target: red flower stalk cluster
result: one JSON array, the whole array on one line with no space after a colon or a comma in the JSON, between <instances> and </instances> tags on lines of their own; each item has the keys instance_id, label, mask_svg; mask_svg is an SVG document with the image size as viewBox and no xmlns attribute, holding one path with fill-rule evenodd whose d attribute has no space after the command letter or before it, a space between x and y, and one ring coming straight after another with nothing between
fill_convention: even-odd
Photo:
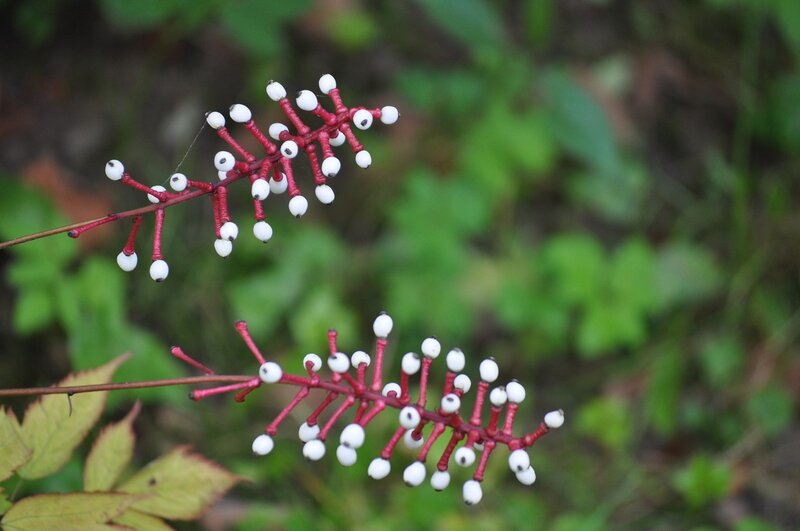
<instances>
[{"instance_id":1,"label":"red flower stalk cluster","mask_svg":"<svg viewBox=\"0 0 800 531\"><path fill-rule=\"evenodd\" d=\"M189 397L196 400L223 393L235 392L235 399L240 402L255 389L265 384L288 384L299 388L294 397L253 441L251 450L259 456L272 452L278 428L292 411L315 389L326 391L325 396L300 427L298 435L303 443L303 455L312 462L322 459L326 452L326 442L338 421L351 409L355 409L352 421L340 433L336 456L342 465L351 466L357 462L357 451L364 443L366 426L380 413L391 407L399 412L399 425L381 452L368 466L368 475L377 480L390 474L392 454L401 439L407 447L419 450L415 461L405 468L402 479L410 486L418 486L424 481L427 473L425 465L434 442L449 431L449 441L437 461L429 483L439 492L450 484L450 462L469 468L478 460L472 478L463 484L463 499L469 505L478 503L483 496L481 485L489 460L500 444L509 449L508 466L522 484L529 485L537 479L526 450L543 435L564 424L563 410L550 411L534 431L518 436L512 434L520 403L526 396L525 388L515 380L489 390L500 374L494 359L485 359L480 364L476 396L470 414L462 416L462 399L471 387L471 379L461 372L465 366L465 354L455 347L445 355L447 368L441 398L430 407L428 403L430 366L442 351L439 341L430 336L421 343L421 356L412 352L403 355L399 382L383 382L384 353L393 322L384 312L375 319L373 326L376 341L372 357L364 351L356 351L350 356L338 350L336 330L329 331L327 364L331 376L322 376L323 360L318 354L308 354L303 358L304 375L287 374L279 364L266 359L255 344L244 321L236 323L237 330L260 365L257 375L248 381L193 391ZM212 370L185 354L179 346L171 349L173 355L209 375L214 374ZM419 373L419 383L416 401L411 397L410 378ZM484 404L489 399L488 421L484 422ZM371 375L366 374L372 365Z\"/></svg>"},{"instance_id":2,"label":"red flower stalk cluster","mask_svg":"<svg viewBox=\"0 0 800 531\"><path fill-rule=\"evenodd\" d=\"M326 180L337 176L342 162L334 155L333 148L348 142L359 167L368 168L371 163L371 155L358 140L351 125L362 130L368 129L376 118L386 124L395 124L399 115L397 109L391 106L371 109L345 106L334 78L327 73L319 79L319 89L332 100L333 112L324 109L312 90L303 90L297 94L296 103L299 108L316 116L323 124L313 129L300 118L287 97L286 91L280 83L272 81L266 86L267 95L279 105L295 132L291 133L287 124L271 123L266 134L254 123L250 109L243 104L233 104L228 111L233 122L242 124L250 135L261 145L265 153L260 158L251 153L232 137L226 126L226 118L217 111L206 114L206 121L229 146L233 153L219 150L213 159L219 181L209 182L192 180L182 173L174 173L168 180L172 193L161 185L148 186L134 179L119 160L110 160L104 169L107 177L145 193L153 206L119 214L112 214L81 226L69 232L73 238L97 226L126 217L134 218L128 241L117 257L118 265L125 271L132 271L139 261L134 246L144 213L154 212L155 223L150 274L155 281L162 281L168 276L169 268L162 251L162 234L166 208L180 202L208 194L212 202L216 237L214 248L221 257L228 257L239 232L238 226L232 221L228 208L227 185L247 177L253 202L255 222L253 232L256 238L266 243L272 238L273 230L267 222L262 202L271 194L281 194L288 191L290 212L297 217L303 216L309 207L296 182L291 161L303 150L308 158L316 185L315 194L320 203L331 204L336 196ZM321 163L317 144L322 156Z\"/></svg>"}]
</instances>

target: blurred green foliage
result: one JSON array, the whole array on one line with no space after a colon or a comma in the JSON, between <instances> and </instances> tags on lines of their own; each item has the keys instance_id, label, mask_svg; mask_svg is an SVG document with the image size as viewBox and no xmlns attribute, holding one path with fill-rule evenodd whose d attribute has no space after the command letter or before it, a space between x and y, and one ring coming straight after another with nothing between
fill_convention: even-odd
<instances>
[{"instance_id":1,"label":"blurred green foliage","mask_svg":"<svg viewBox=\"0 0 800 531\"><path fill-rule=\"evenodd\" d=\"M337 200L329 210L314 204L302 222L289 218L282 197L266 202L276 236L266 247L248 237L245 221L233 255L223 263L211 252L210 221L197 204L169 214L167 238L171 277L155 287L141 270L126 277L112 265L122 228L100 254L80 254L73 241L56 237L15 248L4 270L15 297L9 330L22 337L61 337L74 367L93 366L127 349L137 354L122 370L130 380L181 375L164 352L171 341L222 371L251 370L245 350L227 324L245 318L258 342L290 370L299 370L302 353L326 349L325 331L337 327L343 349L365 348L371 319L382 308L395 318L389 365L430 333L466 351L472 369L485 354L497 356L504 373L530 384L524 411L530 425L547 409L565 408L566 428L540 441L532 455L539 479L532 491L515 485L500 462L488 470L484 501L478 512L463 511L455 488L468 474L455 470L452 487L440 495L404 487L395 469L389 480L375 484L364 479L365 458L378 452L391 431L391 418L375 423L359 463L349 470L327 461L315 469L302 462L289 425L269 461L253 461L246 444L286 396L234 406L213 401L190 410L196 425L170 428L176 440L192 438L217 460L255 481L237 489L244 508L236 528L405 529L519 528L586 529L784 529L800 516L794 504L800 484L788 480L784 499L764 487L779 476L769 450L797 444L798 262L793 244L800 236L795 209L800 87L800 10L793 0L716 0L658 3L450 0L376 4L365 2L147 1L96 0L92 19L109 27L101 37L121 47L146 45L148 78L156 88L163 72L188 62L188 72L234 64L216 83L186 82L214 107L244 101L265 124L281 116L263 96L263 81L280 78L292 92L330 70L348 102L392 103L402 110L399 124L361 135L375 162L365 177L349 160L335 183ZM94 174L104 158L136 156L137 172L157 183L177 162L142 140L152 133L152 117L113 100L129 112L109 115L126 137L108 141L84 171ZM63 223L46 199L8 177L1 183L0 236L4 239ZM60 38L56 16L67 8L57 0L34 0L14 10L14 24L35 51ZM212 140L188 153L187 168L206 178L211 153L221 146ZM174 389L155 393L154 416L170 414ZM96 92L126 94L124 81L110 80ZM162 93L147 87L138 98L154 103ZM311 190L307 170L298 170L300 189ZM233 206L237 222L250 207L243 200ZM101 182L99 186L125 197L133 193Z\"/></svg>"}]
</instances>

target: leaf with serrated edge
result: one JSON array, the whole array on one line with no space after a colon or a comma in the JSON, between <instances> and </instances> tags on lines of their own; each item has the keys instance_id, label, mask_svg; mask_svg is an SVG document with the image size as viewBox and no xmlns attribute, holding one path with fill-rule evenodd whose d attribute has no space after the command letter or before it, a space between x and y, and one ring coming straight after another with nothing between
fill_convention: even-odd
<instances>
[{"instance_id":1,"label":"leaf with serrated edge","mask_svg":"<svg viewBox=\"0 0 800 531\"><path fill-rule=\"evenodd\" d=\"M79 529L83 530L103 528L99 525L106 523L119 516L141 497L119 493L70 493L68 494L44 494L27 497L14 504L4 516L2 522L4 529L14 530L69 529Z\"/></svg>"},{"instance_id":2,"label":"leaf with serrated edge","mask_svg":"<svg viewBox=\"0 0 800 531\"><path fill-rule=\"evenodd\" d=\"M141 530L145 529L149 531L171 531L174 529L161 519L132 509L129 509L120 516L114 519L114 523L125 526L132 529Z\"/></svg>"},{"instance_id":3,"label":"leaf with serrated edge","mask_svg":"<svg viewBox=\"0 0 800 531\"><path fill-rule=\"evenodd\" d=\"M69 459L74 449L83 439L99 418L103 410L108 392L99 392L78 394L71 397L71 409L67 397L60 395L48 395L33 403L26 411L21 430L21 435L25 444L34 451L31 459L16 472L22 477L28 479L40 478L52 474L63 466ZM108 383L117 367L127 359L129 355L122 355L100 367L68 376L57 385L62 386L71 386Z\"/></svg>"},{"instance_id":4,"label":"leaf with serrated edge","mask_svg":"<svg viewBox=\"0 0 800 531\"><path fill-rule=\"evenodd\" d=\"M23 465L30 459L32 452L24 443L19 433L20 427L15 415L11 410L7 411L3 408L0 408L0 457L0 482L11 476L16 469Z\"/></svg>"},{"instance_id":5,"label":"leaf with serrated edge","mask_svg":"<svg viewBox=\"0 0 800 531\"><path fill-rule=\"evenodd\" d=\"M141 404L137 402L127 416L119 422L108 425L101 432L95 441L87 458L84 470L84 490L88 492L95 491L110 491L132 458L135 444L135 435L132 428L133 423L141 409Z\"/></svg>"},{"instance_id":6,"label":"leaf with serrated edge","mask_svg":"<svg viewBox=\"0 0 800 531\"><path fill-rule=\"evenodd\" d=\"M150 495L132 505L137 510L164 518L184 520L196 518L209 506L242 479L217 465L196 454L190 454L186 445L176 448L166 455L150 463L116 489L121 492Z\"/></svg>"}]
</instances>

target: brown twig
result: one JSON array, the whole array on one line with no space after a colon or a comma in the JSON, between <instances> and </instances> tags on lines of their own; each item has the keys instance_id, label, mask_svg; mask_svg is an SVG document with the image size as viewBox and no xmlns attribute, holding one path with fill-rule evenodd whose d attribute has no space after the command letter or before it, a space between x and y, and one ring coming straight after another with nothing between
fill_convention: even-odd
<instances>
[{"instance_id":1,"label":"brown twig","mask_svg":"<svg viewBox=\"0 0 800 531\"><path fill-rule=\"evenodd\" d=\"M69 395L103 391L109 391L185 385L191 385L211 383L237 383L252 380L253 375L209 375L207 376L187 377L168 379L131 382L84 385L78 386L62 386L40 387L9 389L0 389L0 397L27 396L35 396L57 394L65 394Z\"/></svg>"}]
</instances>

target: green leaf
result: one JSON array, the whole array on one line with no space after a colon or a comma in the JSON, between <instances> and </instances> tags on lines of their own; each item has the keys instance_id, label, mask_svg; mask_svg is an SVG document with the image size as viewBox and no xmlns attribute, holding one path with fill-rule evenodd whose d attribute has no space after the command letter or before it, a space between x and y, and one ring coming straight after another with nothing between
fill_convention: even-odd
<instances>
[{"instance_id":1,"label":"green leaf","mask_svg":"<svg viewBox=\"0 0 800 531\"><path fill-rule=\"evenodd\" d=\"M148 495L133 505L136 510L163 518L186 520L195 518L238 482L240 478L200 456L188 453L188 447L178 447L166 455L148 464L132 477L120 485L117 490L133 494Z\"/></svg>"},{"instance_id":2,"label":"green leaf","mask_svg":"<svg viewBox=\"0 0 800 531\"><path fill-rule=\"evenodd\" d=\"M185 0L139 0L133 3L126 0L102 0L100 4L106 16L116 23L122 26L139 29L150 28L162 23L168 18L176 14L183 9L191 9L193 2Z\"/></svg>"},{"instance_id":3,"label":"green leaf","mask_svg":"<svg viewBox=\"0 0 800 531\"><path fill-rule=\"evenodd\" d=\"M76 529L84 530L109 529L113 527L101 525L109 522L124 512L139 497L117 493L71 493L69 494L43 494L25 498L14 504L4 516L2 522L4 528L11 530Z\"/></svg>"},{"instance_id":4,"label":"green leaf","mask_svg":"<svg viewBox=\"0 0 800 531\"><path fill-rule=\"evenodd\" d=\"M770 437L776 436L788 426L792 419L792 394L784 388L776 385L769 385L748 398L745 408L752 421L759 425L765 434Z\"/></svg>"},{"instance_id":5,"label":"green leaf","mask_svg":"<svg viewBox=\"0 0 800 531\"><path fill-rule=\"evenodd\" d=\"M71 408L66 395L48 395L36 401L26 411L20 433L25 443L33 452L30 460L17 471L20 476L27 479L34 479L49 475L61 468L69 459L74 449L83 439L99 418L103 410L108 392L80 393L71 397ZM98 368L70 375L57 385L68 386L108 383L119 365L126 360L128 356L122 355Z\"/></svg>"},{"instance_id":6,"label":"green leaf","mask_svg":"<svg viewBox=\"0 0 800 531\"><path fill-rule=\"evenodd\" d=\"M723 281L722 272L710 252L706 249L688 242L674 241L661 248L657 253L655 275L654 281L660 302L665 307L676 305L688 304L700 301L716 293L721 286Z\"/></svg>"},{"instance_id":7,"label":"green leaf","mask_svg":"<svg viewBox=\"0 0 800 531\"><path fill-rule=\"evenodd\" d=\"M129 509L120 516L114 519L114 523L122 525L135 530L162 531L170 531L174 529L162 520L158 518L132 509Z\"/></svg>"},{"instance_id":8,"label":"green leaf","mask_svg":"<svg viewBox=\"0 0 800 531\"><path fill-rule=\"evenodd\" d=\"M609 282L612 293L620 302L634 309L646 312L656 309L659 305L658 294L653 287L653 282L655 270L655 256L649 244L641 238L635 237L628 239L619 247L615 251L611 261Z\"/></svg>"},{"instance_id":9,"label":"green leaf","mask_svg":"<svg viewBox=\"0 0 800 531\"><path fill-rule=\"evenodd\" d=\"M7 495L2 487L0 487L0 515L5 514L12 506L12 502L9 500Z\"/></svg>"},{"instance_id":10,"label":"green leaf","mask_svg":"<svg viewBox=\"0 0 800 531\"><path fill-rule=\"evenodd\" d=\"M325 338L328 330L332 328L337 330L341 338L346 342L358 336L357 319L352 310L344 304L330 287L311 290L290 317L289 324L297 350L311 352L320 347L320 338Z\"/></svg>"},{"instance_id":11,"label":"green leaf","mask_svg":"<svg viewBox=\"0 0 800 531\"><path fill-rule=\"evenodd\" d=\"M601 298L586 305L578 328L576 341L578 350L581 355L588 358L595 357L608 353L616 347L639 345L646 337L645 323L642 314L632 307L613 299L605 300Z\"/></svg>"},{"instance_id":12,"label":"green leaf","mask_svg":"<svg viewBox=\"0 0 800 531\"><path fill-rule=\"evenodd\" d=\"M745 352L737 338L731 335L725 335L706 339L701 346L699 353L699 361L706 380L716 389L723 389L733 384L741 374L745 359Z\"/></svg>"},{"instance_id":13,"label":"green leaf","mask_svg":"<svg viewBox=\"0 0 800 531\"><path fill-rule=\"evenodd\" d=\"M650 421L656 431L663 435L671 435L675 430L681 398L680 394L684 361L676 349L668 348L660 352L654 365L650 371L650 379L647 392L645 407Z\"/></svg>"},{"instance_id":14,"label":"green leaf","mask_svg":"<svg viewBox=\"0 0 800 531\"><path fill-rule=\"evenodd\" d=\"M15 470L26 463L29 459L32 452L24 443L19 433L21 428L16 417L13 412L4 408L0 408L0 457L0 482L11 476Z\"/></svg>"},{"instance_id":15,"label":"green leaf","mask_svg":"<svg viewBox=\"0 0 800 531\"><path fill-rule=\"evenodd\" d=\"M443 30L469 47L474 49L486 46L496 48L503 46L505 42L505 32L497 7L492 3L481 0L417 0L430 18Z\"/></svg>"},{"instance_id":16,"label":"green leaf","mask_svg":"<svg viewBox=\"0 0 800 531\"><path fill-rule=\"evenodd\" d=\"M632 435L631 415L629 405L622 399L615 397L600 397L588 403L579 410L576 420L576 430L583 435L599 442L610 449L619 451L630 442Z\"/></svg>"},{"instance_id":17,"label":"green leaf","mask_svg":"<svg viewBox=\"0 0 800 531\"><path fill-rule=\"evenodd\" d=\"M602 294L602 289L606 282L607 266L605 252L600 244L592 235L575 233L577 234L560 234L552 238L543 245L540 251L540 258L543 269L552 281L552 288L560 301L571 304L587 304L599 299Z\"/></svg>"},{"instance_id":18,"label":"green leaf","mask_svg":"<svg viewBox=\"0 0 800 531\"><path fill-rule=\"evenodd\" d=\"M577 84L570 75L562 71L551 71L546 74L542 81L549 114L551 129L556 139L565 149L597 170L612 174L620 171L620 161L612 129L605 113L586 91Z\"/></svg>"},{"instance_id":19,"label":"green leaf","mask_svg":"<svg viewBox=\"0 0 800 531\"><path fill-rule=\"evenodd\" d=\"M101 432L95 441L87 457L84 472L84 491L110 491L132 458L135 444L135 436L132 425L142 407L137 401L127 416L119 422L108 425Z\"/></svg>"},{"instance_id":20,"label":"green leaf","mask_svg":"<svg viewBox=\"0 0 800 531\"><path fill-rule=\"evenodd\" d=\"M731 472L725 464L714 461L706 455L696 455L686 467L673 475L673 485L683 496L690 506L699 507L722 498L726 495L730 488Z\"/></svg>"},{"instance_id":21,"label":"green leaf","mask_svg":"<svg viewBox=\"0 0 800 531\"><path fill-rule=\"evenodd\" d=\"M632 163L625 163L615 172L585 170L574 175L568 185L568 190L573 200L580 205L584 205L593 212L612 222L623 223L633 223L639 218L646 193L649 187L651 178L646 169L640 165Z\"/></svg>"},{"instance_id":22,"label":"green leaf","mask_svg":"<svg viewBox=\"0 0 800 531\"><path fill-rule=\"evenodd\" d=\"M233 39L246 51L258 56L272 56L283 50L283 30L287 24L305 12L311 4L310 0L298 0L289 2L282 0L235 0L225 4L220 11L221 23Z\"/></svg>"},{"instance_id":23,"label":"green leaf","mask_svg":"<svg viewBox=\"0 0 800 531\"><path fill-rule=\"evenodd\" d=\"M21 290L20 295L14 306L13 322L15 331L20 334L28 334L38 331L50 324L55 316L54 302L52 295L52 291L49 286L38 288L28 288Z\"/></svg>"}]
</instances>

